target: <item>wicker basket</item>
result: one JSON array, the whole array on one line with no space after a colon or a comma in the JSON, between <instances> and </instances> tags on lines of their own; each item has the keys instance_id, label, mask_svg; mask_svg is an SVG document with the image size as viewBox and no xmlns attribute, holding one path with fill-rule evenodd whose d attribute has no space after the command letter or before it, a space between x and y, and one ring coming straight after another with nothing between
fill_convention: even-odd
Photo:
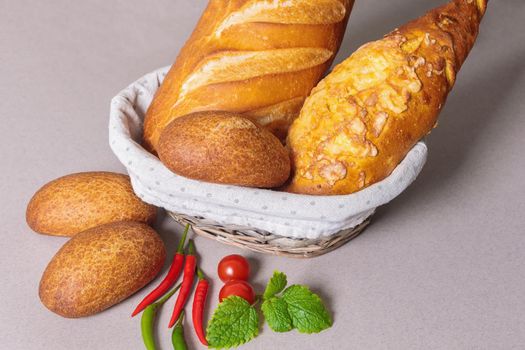
<instances>
[{"instance_id":1,"label":"wicker basket","mask_svg":"<svg viewBox=\"0 0 525 350\"><path fill-rule=\"evenodd\" d=\"M183 225L190 224L194 232L202 236L213 239L226 244L257 252L262 253L295 258L311 258L325 254L345 244L357 236L367 227L370 222L370 217L354 228L343 230L334 235L329 236L316 239L297 239L285 237L273 234L266 231L235 225L222 225L213 221L201 217L197 217L171 212L167 212L174 220Z\"/></svg>"},{"instance_id":2,"label":"wicker basket","mask_svg":"<svg viewBox=\"0 0 525 350\"><path fill-rule=\"evenodd\" d=\"M284 256L304 258L318 256L336 249L358 235L369 223L370 217L378 206L386 204L402 192L418 175L426 160L427 148L423 142L418 143L388 178L351 195L337 196L313 196L293 194L274 191L206 183L189 179L176 175L164 166L159 159L140 147L144 115L169 67L165 67L144 76L119 93L112 101L109 128L109 139L112 150L128 171L134 190L144 201L166 209L175 220L183 224L190 223L197 234L228 244L258 252Z\"/></svg>"}]
</instances>

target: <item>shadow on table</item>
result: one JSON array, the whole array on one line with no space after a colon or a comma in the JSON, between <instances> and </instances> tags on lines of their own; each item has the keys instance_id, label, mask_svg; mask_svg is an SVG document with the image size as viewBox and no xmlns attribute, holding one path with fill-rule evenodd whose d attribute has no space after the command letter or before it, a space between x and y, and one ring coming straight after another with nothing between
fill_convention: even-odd
<instances>
[{"instance_id":1,"label":"shadow on table","mask_svg":"<svg viewBox=\"0 0 525 350\"><path fill-rule=\"evenodd\" d=\"M379 220L386 216L391 215L408 203L421 202L432 197L435 192L440 190L459 172L470 153L475 152L480 141L486 133L490 122L499 121L498 128L511 128L511 125L504 125L498 114L500 107L506 103L518 79L525 71L525 49L515 55L505 55L501 53L501 59L492 61L498 64L477 69L477 75L461 86L451 92L451 98L440 117L440 124L435 132L429 136L428 141L430 158L422 172L414 184L407 189L399 198L395 199L395 205L386 205L378 210L373 221ZM439 150L438 154L432 154L433 150ZM460 72L458 78L460 82L462 77Z\"/></svg>"}]
</instances>

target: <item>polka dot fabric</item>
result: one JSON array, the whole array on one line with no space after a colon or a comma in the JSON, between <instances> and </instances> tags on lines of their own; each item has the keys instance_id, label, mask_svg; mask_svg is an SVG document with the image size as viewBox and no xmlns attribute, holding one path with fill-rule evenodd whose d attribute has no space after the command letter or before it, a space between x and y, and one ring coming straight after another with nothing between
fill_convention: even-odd
<instances>
[{"instance_id":1,"label":"polka dot fabric","mask_svg":"<svg viewBox=\"0 0 525 350\"><path fill-rule=\"evenodd\" d=\"M130 176L134 190L144 201L174 212L207 218L223 224L234 224L259 229L290 238L303 238L314 239L334 234L344 229L355 227L371 215L378 206L386 204L397 196L413 182L423 167L427 156L427 148L424 142L418 142L389 177L382 181L351 195L333 196L317 196L301 195L269 190L215 184L196 181L176 175L165 167L159 159L142 148L141 144L143 121L146 110L169 67L165 67L143 77L122 91L112 99L109 126L109 143L114 153L126 168Z\"/></svg>"}]
</instances>

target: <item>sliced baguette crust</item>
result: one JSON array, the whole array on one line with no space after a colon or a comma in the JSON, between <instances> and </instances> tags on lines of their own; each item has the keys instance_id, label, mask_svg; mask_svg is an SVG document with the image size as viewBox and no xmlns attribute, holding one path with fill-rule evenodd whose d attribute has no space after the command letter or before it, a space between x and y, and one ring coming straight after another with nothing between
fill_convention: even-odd
<instances>
[{"instance_id":1,"label":"sliced baguette crust","mask_svg":"<svg viewBox=\"0 0 525 350\"><path fill-rule=\"evenodd\" d=\"M339 47L354 0L211 0L198 23L195 30L181 51L177 59L165 78L146 114L144 129L144 146L152 151L156 151L158 140L163 129L175 118L194 112L216 110L244 113L258 122L261 117L266 127L280 136L285 134L291 122L298 114L304 100L332 62Z\"/></svg>"},{"instance_id":2,"label":"sliced baguette crust","mask_svg":"<svg viewBox=\"0 0 525 350\"><path fill-rule=\"evenodd\" d=\"M486 6L486 0L454 0L449 3L433 10L387 35L383 39L364 45L319 83L305 103L299 117L293 122L288 135L288 143L295 167L292 179L286 189L291 192L324 195L348 194L355 192L387 177L415 144L436 125L438 115L456 79L456 75L474 44Z\"/></svg>"}]
</instances>

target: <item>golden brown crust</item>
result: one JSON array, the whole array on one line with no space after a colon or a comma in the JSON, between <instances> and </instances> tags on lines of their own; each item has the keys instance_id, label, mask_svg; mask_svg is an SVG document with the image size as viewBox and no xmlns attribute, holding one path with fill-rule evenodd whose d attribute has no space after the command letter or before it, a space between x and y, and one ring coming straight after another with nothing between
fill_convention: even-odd
<instances>
[{"instance_id":1,"label":"golden brown crust","mask_svg":"<svg viewBox=\"0 0 525 350\"><path fill-rule=\"evenodd\" d=\"M68 241L57 253L49 263L41 279L39 289L39 296L43 304L50 310L64 317L74 318L92 315L104 310L122 301L150 282L160 271L164 263L166 255L164 244L157 233L147 225L135 222L120 222L103 225L80 233Z\"/></svg>"},{"instance_id":2,"label":"golden brown crust","mask_svg":"<svg viewBox=\"0 0 525 350\"><path fill-rule=\"evenodd\" d=\"M29 226L38 233L60 236L71 236L90 228L103 224L119 221L128 220L151 223L155 220L157 208L153 206L142 202L134 193L128 176L109 172L86 172L68 175L54 180L45 185L35 193L28 205L26 212L26 220Z\"/></svg>"},{"instance_id":3,"label":"golden brown crust","mask_svg":"<svg viewBox=\"0 0 525 350\"><path fill-rule=\"evenodd\" d=\"M287 150L273 134L258 125L254 122L240 115L228 112L216 112L211 111L191 114L176 119L169 124L162 133L159 142L158 152L161 160L168 168L176 173L189 178L211 182L253 187L270 188L280 186L288 179L290 172L290 160Z\"/></svg>"},{"instance_id":4,"label":"golden brown crust","mask_svg":"<svg viewBox=\"0 0 525 350\"><path fill-rule=\"evenodd\" d=\"M177 59L164 80L147 112L144 128L144 146L150 150L155 151L161 131L175 118L198 111L219 110L243 113L258 121L263 111L272 114L272 122L267 122L264 126L280 135L287 129L292 119L298 114L301 104L293 104L280 115L282 104L299 99L303 101L331 63L340 44L354 0L279 0L273 1L251 0L211 0L204 12L195 30L181 51Z\"/></svg>"},{"instance_id":5,"label":"golden brown crust","mask_svg":"<svg viewBox=\"0 0 525 350\"><path fill-rule=\"evenodd\" d=\"M295 120L289 132L288 143L292 153L295 169L292 180L287 190L292 192L314 194L347 194L355 192L387 177L416 142L431 130L454 82L457 73L473 45L478 33L479 24L486 7L486 1L464 0L455 0L398 29L379 40L366 44L345 61L336 67L333 72L320 82L306 101L299 118Z\"/></svg>"}]
</instances>

